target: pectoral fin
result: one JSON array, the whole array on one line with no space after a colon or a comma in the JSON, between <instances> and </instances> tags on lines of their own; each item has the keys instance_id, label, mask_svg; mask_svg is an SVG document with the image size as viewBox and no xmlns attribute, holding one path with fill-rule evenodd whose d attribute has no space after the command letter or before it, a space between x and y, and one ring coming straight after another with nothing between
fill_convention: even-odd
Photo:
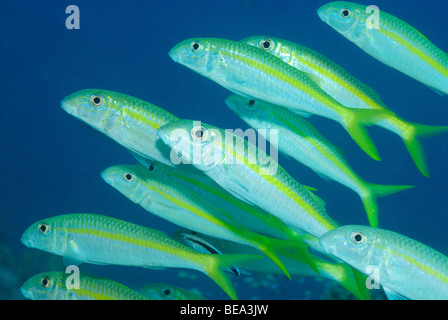
<instances>
[{"instance_id":1,"label":"pectoral fin","mask_svg":"<svg viewBox=\"0 0 448 320\"><path fill-rule=\"evenodd\" d=\"M79 265L83 263L83 261L79 260L78 255L79 257L78 246L71 238L69 234L67 241L67 245L63 256L63 262L65 266L72 265Z\"/></svg>"},{"instance_id":2,"label":"pectoral fin","mask_svg":"<svg viewBox=\"0 0 448 320\"><path fill-rule=\"evenodd\" d=\"M112 131L118 124L121 120L122 116L122 113L111 109L110 110L105 119L104 118L103 126L104 130L108 133Z\"/></svg>"},{"instance_id":3,"label":"pectoral fin","mask_svg":"<svg viewBox=\"0 0 448 320\"><path fill-rule=\"evenodd\" d=\"M250 192L241 182L241 177L237 176L232 170L228 170L225 167L225 177L222 179L226 179L217 183L222 186L230 193L237 198L245 202L255 206L254 202L251 198Z\"/></svg>"}]
</instances>

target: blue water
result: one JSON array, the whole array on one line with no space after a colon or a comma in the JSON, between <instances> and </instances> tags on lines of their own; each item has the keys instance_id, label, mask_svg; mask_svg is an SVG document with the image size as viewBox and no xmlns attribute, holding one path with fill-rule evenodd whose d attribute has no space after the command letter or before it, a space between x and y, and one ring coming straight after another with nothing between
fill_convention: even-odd
<instances>
[{"instance_id":1,"label":"blue water","mask_svg":"<svg viewBox=\"0 0 448 320\"><path fill-rule=\"evenodd\" d=\"M406 120L433 125L448 125L448 98L437 95L420 83L382 64L345 39L318 18L316 11L325 1L58 1L3 1L0 13L0 142L1 149L0 216L0 299L23 299L18 288L26 279L36 273L63 268L61 258L25 247L20 241L21 234L29 225L40 219L61 214L83 212L104 214L169 232L176 230L176 226L151 215L119 194L100 178L100 172L111 165L136 162L131 155L121 146L60 109L60 100L71 93L86 88L99 88L112 90L135 96L162 107L181 118L195 119L224 128L248 128L224 105L224 99L230 94L228 90L172 61L166 52L177 43L190 37L217 37L238 40L251 35L264 34L291 40L321 52L377 91L389 107ZM411 184L417 187L379 200L380 226L401 233L448 254L446 190L448 147L448 135L429 138L423 141L431 175L425 179L417 170L398 136L374 126L369 131L382 157L382 162L373 161L361 151L337 123L315 117L310 120L321 133L342 149L348 162L367 181L383 184ZM208 299L226 299L225 294L209 279L197 272L185 270L152 270L127 267L81 265L89 272L110 278L134 288L147 283L163 282L198 290ZM344 186L323 180L301 164L280 156L280 164L300 182L317 188L319 196L326 201L329 215L342 224L367 224L364 209L357 195ZM241 299L320 299L331 290L338 290L327 281L317 281L311 278L290 281L280 276L253 275L234 280ZM414 26L444 51L448 51L447 20L448 3L444 1L388 1L373 2L381 9L397 16ZM76 4L80 10L80 30L68 30L65 25L67 5ZM344 292L332 292L339 297L344 297Z\"/></svg>"}]
</instances>

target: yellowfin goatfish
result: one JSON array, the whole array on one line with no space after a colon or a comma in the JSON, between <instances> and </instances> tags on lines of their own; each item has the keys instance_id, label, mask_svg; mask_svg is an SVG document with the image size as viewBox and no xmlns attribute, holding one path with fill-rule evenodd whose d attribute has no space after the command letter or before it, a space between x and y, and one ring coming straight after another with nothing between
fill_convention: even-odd
<instances>
[{"instance_id":1,"label":"yellowfin goatfish","mask_svg":"<svg viewBox=\"0 0 448 320\"><path fill-rule=\"evenodd\" d=\"M411 188L412 186L379 185L365 182L347 163L337 148L322 136L308 121L285 108L273 105L266 102L236 95L232 95L225 100L228 107L269 141L268 130L259 129L278 129L278 141L274 142L280 151L309 167L318 174L332 179L348 187L357 193L362 200L371 226L378 226L378 211L376 198Z\"/></svg>"},{"instance_id":2,"label":"yellowfin goatfish","mask_svg":"<svg viewBox=\"0 0 448 320\"><path fill-rule=\"evenodd\" d=\"M22 295L27 298L33 300L150 300L148 297L123 285L111 280L103 278L81 274L79 276L79 282L76 287L69 277L72 274L56 271L52 271L38 274L28 279L21 288Z\"/></svg>"},{"instance_id":3,"label":"yellowfin goatfish","mask_svg":"<svg viewBox=\"0 0 448 320\"><path fill-rule=\"evenodd\" d=\"M141 287L136 290L152 300L206 300L205 298L198 294L194 292L178 287L170 285L164 284L149 284Z\"/></svg>"},{"instance_id":4,"label":"yellowfin goatfish","mask_svg":"<svg viewBox=\"0 0 448 320\"><path fill-rule=\"evenodd\" d=\"M133 153L137 160L150 159L158 161L168 165L174 166L169 157L169 151L163 143L162 144L156 133L157 128L178 118L165 110L148 102L142 100L131 96L116 92L98 89L86 89L74 93L64 98L61 103L62 108L70 114L110 137Z\"/></svg>"},{"instance_id":5,"label":"yellowfin goatfish","mask_svg":"<svg viewBox=\"0 0 448 320\"><path fill-rule=\"evenodd\" d=\"M381 10L381 8L342 1L336 1L327 4L319 8L317 12L320 18L338 32L373 57L387 65L406 74L438 92L448 94L448 55L437 47L421 33L413 27L396 17Z\"/></svg>"},{"instance_id":6,"label":"yellowfin goatfish","mask_svg":"<svg viewBox=\"0 0 448 320\"><path fill-rule=\"evenodd\" d=\"M183 159L207 175L229 192L239 198L247 202L260 207L278 218L288 225L300 229L316 237L332 229L337 225L326 213L323 201L289 175L277 162L254 144L230 132L197 121L187 120L179 120L158 128L158 133L163 141L172 148L172 154L180 155Z\"/></svg>"},{"instance_id":7,"label":"yellowfin goatfish","mask_svg":"<svg viewBox=\"0 0 448 320\"><path fill-rule=\"evenodd\" d=\"M282 39L264 36L251 36L240 41L260 48L278 57L295 68L307 73L310 78L314 81L327 93L340 103L351 108L360 108L384 110L388 110L388 108L383 102L380 96L371 88L356 78L336 63L319 53L304 46ZM391 131L401 137L406 146L408 151L417 167L424 176L429 177L429 172L424 153L418 138L426 137L444 132L448 132L448 127L444 126L432 126L413 123L404 120L397 116L391 116L377 123L377 125Z\"/></svg>"},{"instance_id":8,"label":"yellowfin goatfish","mask_svg":"<svg viewBox=\"0 0 448 320\"><path fill-rule=\"evenodd\" d=\"M71 263L83 263L121 265L147 268L168 267L193 269L204 273L217 283L232 299L236 299L237 295L228 277L222 270L244 261L260 258L262 256L234 255L213 255L201 254L175 241L163 232L110 217L94 214L67 214L53 217L39 221L33 224L23 233L21 240L24 245L62 256Z\"/></svg>"},{"instance_id":9,"label":"yellowfin goatfish","mask_svg":"<svg viewBox=\"0 0 448 320\"><path fill-rule=\"evenodd\" d=\"M324 91L304 73L263 50L244 43L224 39L208 38L187 39L178 44L169 51L170 57L175 61L214 81L235 93L263 100L278 105L286 107L297 113L311 115L319 115L336 121L342 125L361 148L374 159L380 160L378 153L364 126L374 124L392 115L391 111L347 108L335 100Z\"/></svg>"},{"instance_id":10,"label":"yellowfin goatfish","mask_svg":"<svg viewBox=\"0 0 448 320\"><path fill-rule=\"evenodd\" d=\"M289 241L301 242L303 241L313 249L321 252L322 250L318 242L318 238L308 236L301 230L293 230L278 218L268 212L257 206L252 205L231 194L206 175L197 169L188 170L189 164L180 165L182 170L151 161L148 161L145 165L149 170L138 170L143 175L135 174L140 179L146 180L148 175L170 177L170 180L179 187L183 185L189 192L193 192L200 197L229 214L235 221L257 233L271 237ZM139 192L129 190L121 192L127 193L127 196L135 202L134 196ZM314 264L311 260L307 260L313 268ZM310 258L306 252L302 252L307 256L304 258Z\"/></svg>"},{"instance_id":11,"label":"yellowfin goatfish","mask_svg":"<svg viewBox=\"0 0 448 320\"><path fill-rule=\"evenodd\" d=\"M171 177L158 170L150 171L142 165L119 165L110 167L102 172L101 176L108 183L134 202L139 204L148 211L179 226L232 241L240 242L257 248L268 256L288 275L288 273L283 264L278 258L274 250L289 247L299 247L304 254L309 255L304 242L285 241L261 235L244 226L212 202L194 193Z\"/></svg>"},{"instance_id":12,"label":"yellowfin goatfish","mask_svg":"<svg viewBox=\"0 0 448 320\"><path fill-rule=\"evenodd\" d=\"M368 285L377 287L381 285L389 299L401 299L428 300L432 299L443 300L448 299L448 257L437 251L417 241L392 231L364 226L347 225L331 230L320 238L321 245L331 254L344 261L370 277Z\"/></svg>"},{"instance_id":13,"label":"yellowfin goatfish","mask_svg":"<svg viewBox=\"0 0 448 320\"><path fill-rule=\"evenodd\" d=\"M301 277L305 276L314 277L320 277L335 281L348 290L360 299L367 299L371 297L364 289L361 293L357 283L349 265L340 262L336 263L328 261L313 255L313 259L316 264L318 272L310 267L308 264L291 257L291 252L283 251L280 255L293 276ZM170 236L174 239L191 247L195 250L203 253L224 254L254 254L254 249L245 245L192 232L188 230L180 229ZM244 272L255 272L275 274L281 275L275 264L265 259L261 261L248 262L240 265Z\"/></svg>"},{"instance_id":14,"label":"yellowfin goatfish","mask_svg":"<svg viewBox=\"0 0 448 320\"><path fill-rule=\"evenodd\" d=\"M294 241L303 241L302 237L288 227L279 219L271 214L260 208L235 197L220 186L216 182L197 170L185 170L189 167L185 164L181 170L174 167L164 165L161 163L152 162L147 165L148 169L143 169L137 165L128 167L136 169L133 172L138 180L148 183L154 180L165 180L169 177L170 182L180 190L183 188L189 192L193 192L198 196L229 214L234 220L255 232L279 239ZM128 186L127 193L124 184L122 192L126 193L128 197L134 198L138 193L138 191L133 191ZM114 181L110 184L118 188L119 181ZM106 178L107 174L103 174L103 178Z\"/></svg>"}]
</instances>

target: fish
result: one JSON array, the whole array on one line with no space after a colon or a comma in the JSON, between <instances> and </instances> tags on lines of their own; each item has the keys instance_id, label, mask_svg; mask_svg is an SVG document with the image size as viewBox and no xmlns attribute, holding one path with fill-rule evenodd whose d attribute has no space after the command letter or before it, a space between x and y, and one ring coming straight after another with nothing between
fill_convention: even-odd
<instances>
[{"instance_id":1,"label":"fish","mask_svg":"<svg viewBox=\"0 0 448 320\"><path fill-rule=\"evenodd\" d=\"M305 262L292 258L288 251L283 251L280 255L285 262L292 275L296 277L318 277L335 281L345 288L358 298L363 300L371 298L368 291L363 290L358 287L357 281L349 265L341 262L333 262L323 258L313 255L313 259L316 263L318 273ZM171 234L172 238L200 252L207 252L215 254L250 254L254 252L254 249L245 245L201 234L184 229L180 229ZM246 274L256 272L282 275L271 261L264 259L262 262L258 261L244 263L240 266L243 270L241 272Z\"/></svg>"},{"instance_id":2,"label":"fish","mask_svg":"<svg viewBox=\"0 0 448 320\"><path fill-rule=\"evenodd\" d=\"M310 168L319 175L329 178L342 184L356 192L362 200L371 226L378 227L378 208L376 198L412 188L413 186L378 185L366 182L351 168L337 147L320 134L316 128L303 118L285 108L273 105L264 101L244 97L236 95L231 95L224 100L228 107L250 126L256 130L282 152L286 155ZM268 129L278 130L277 141L271 141Z\"/></svg>"},{"instance_id":3,"label":"fish","mask_svg":"<svg viewBox=\"0 0 448 320\"><path fill-rule=\"evenodd\" d=\"M274 261L289 278L288 272L274 251L287 247L295 247L303 254L310 257L305 243L297 238L292 241L285 241L259 234L244 226L226 212L215 205L206 198L192 192L163 171L159 170L149 171L144 165L139 164L135 165L115 165L102 171L101 176L106 182L132 201L138 204L148 211L179 226L232 241L243 243L254 247L261 251ZM311 258L308 259L312 263Z\"/></svg>"},{"instance_id":4,"label":"fish","mask_svg":"<svg viewBox=\"0 0 448 320\"><path fill-rule=\"evenodd\" d=\"M30 278L24 283L20 289L25 298L33 300L151 300L148 297L121 284L109 279L95 276L79 274L79 288L67 286L67 280L70 281L70 273L58 271L51 271L38 274Z\"/></svg>"},{"instance_id":5,"label":"fish","mask_svg":"<svg viewBox=\"0 0 448 320\"><path fill-rule=\"evenodd\" d=\"M76 213L55 216L35 222L24 231L20 241L26 246L64 257L64 263L69 264L75 264L86 263L104 265L116 265L149 268L184 268L200 271L209 277L228 294L230 298L237 299L237 295L230 280L223 270L244 261L261 258L261 256L235 255L222 255L218 256L198 253L190 248L173 240L164 232L135 224L130 222L103 215L87 213Z\"/></svg>"},{"instance_id":6,"label":"fish","mask_svg":"<svg viewBox=\"0 0 448 320\"><path fill-rule=\"evenodd\" d=\"M336 1L325 4L318 9L317 13L321 20L326 23L340 34L374 58L386 65L401 72L431 88L435 91L444 95L448 94L448 55L434 44L425 36L412 26L400 19L378 8L345 1Z\"/></svg>"},{"instance_id":7,"label":"fish","mask_svg":"<svg viewBox=\"0 0 448 320\"><path fill-rule=\"evenodd\" d=\"M61 102L61 108L71 115L101 132L129 150L136 158L136 159L144 164L146 159L155 160L170 166L174 166L169 156L169 151L163 143L162 144L156 133L157 128L174 120L178 120L178 118L169 112L160 107L135 97L121 93L108 90L98 89L85 89L73 93L64 98Z\"/></svg>"},{"instance_id":8,"label":"fish","mask_svg":"<svg viewBox=\"0 0 448 320\"><path fill-rule=\"evenodd\" d=\"M380 284L389 299L436 300L448 300L448 257L434 249L416 240L390 230L357 225L345 225L334 229L320 237L320 243L326 251L355 268L369 277L367 283L374 288L378 288Z\"/></svg>"},{"instance_id":9,"label":"fish","mask_svg":"<svg viewBox=\"0 0 448 320\"><path fill-rule=\"evenodd\" d=\"M392 115L391 111L348 108L342 105L326 93L304 73L263 50L242 42L216 38L196 38L185 40L174 46L169 52L169 56L176 62L212 80L236 94L252 97L285 107L299 114L318 115L335 121L341 124L362 150L375 160L381 159L376 148L365 127L372 125Z\"/></svg>"},{"instance_id":10,"label":"fish","mask_svg":"<svg viewBox=\"0 0 448 320\"><path fill-rule=\"evenodd\" d=\"M356 78L338 64L316 51L302 45L286 40L274 37L261 35L248 37L240 41L262 49L274 55L294 67L304 72L329 95L342 104L351 108L386 110L391 110L382 100L379 94L373 89ZM425 177L429 177L429 171L425 155L421 143L418 139L448 132L448 126L436 126L414 123L404 120L396 114L377 123L377 125L398 135L404 143L417 168Z\"/></svg>"},{"instance_id":11,"label":"fish","mask_svg":"<svg viewBox=\"0 0 448 320\"><path fill-rule=\"evenodd\" d=\"M256 206L251 205L244 201L232 195L202 172L198 170L188 170L189 164L179 164L183 169L175 167L167 166L161 163L152 162L147 164L148 170L139 170L136 167L136 175L141 179L157 179L157 177L169 177L170 181L179 187L184 186L189 192L193 192L199 197L205 199L216 207L220 208L245 227L262 234L275 238L292 241L309 241L303 235L297 233L287 226L279 219L268 212Z\"/></svg>"},{"instance_id":12,"label":"fish","mask_svg":"<svg viewBox=\"0 0 448 320\"><path fill-rule=\"evenodd\" d=\"M323 200L318 197L296 180L272 158L250 141L238 136L233 133L199 121L184 119L160 127L157 131L162 141L172 148L172 153L180 154L182 159L204 173L233 195L274 215L290 227L295 227L317 237L337 226L336 222L327 215Z\"/></svg>"},{"instance_id":13,"label":"fish","mask_svg":"<svg viewBox=\"0 0 448 320\"><path fill-rule=\"evenodd\" d=\"M179 287L160 283L150 284L142 286L136 290L152 300L207 300L207 299L196 293L192 291Z\"/></svg>"}]
</instances>

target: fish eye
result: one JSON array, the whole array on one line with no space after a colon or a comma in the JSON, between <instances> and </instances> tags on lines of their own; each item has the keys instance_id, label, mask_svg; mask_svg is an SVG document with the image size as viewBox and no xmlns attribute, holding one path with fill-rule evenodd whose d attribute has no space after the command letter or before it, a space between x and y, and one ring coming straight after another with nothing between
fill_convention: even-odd
<instances>
[{"instance_id":1,"label":"fish eye","mask_svg":"<svg viewBox=\"0 0 448 320\"><path fill-rule=\"evenodd\" d=\"M48 288L50 286L51 282L50 278L48 277L43 277L41 280L41 284L43 288Z\"/></svg>"},{"instance_id":2,"label":"fish eye","mask_svg":"<svg viewBox=\"0 0 448 320\"><path fill-rule=\"evenodd\" d=\"M162 295L165 299L169 299L173 297L174 293L173 289L169 287L166 287L161 290Z\"/></svg>"},{"instance_id":3,"label":"fish eye","mask_svg":"<svg viewBox=\"0 0 448 320\"><path fill-rule=\"evenodd\" d=\"M363 233L359 232L353 232L351 236L353 240L356 244L360 244L366 241L366 238Z\"/></svg>"},{"instance_id":4,"label":"fish eye","mask_svg":"<svg viewBox=\"0 0 448 320\"><path fill-rule=\"evenodd\" d=\"M91 103L95 106L102 106L104 104L105 100L102 96L98 95L92 95L90 98Z\"/></svg>"},{"instance_id":5,"label":"fish eye","mask_svg":"<svg viewBox=\"0 0 448 320\"><path fill-rule=\"evenodd\" d=\"M154 170L154 166L152 165L150 165L148 169L150 170L148 171L153 171Z\"/></svg>"},{"instance_id":6,"label":"fish eye","mask_svg":"<svg viewBox=\"0 0 448 320\"><path fill-rule=\"evenodd\" d=\"M346 8L342 8L340 11L340 15L344 18L348 18L352 15L352 11L350 9Z\"/></svg>"},{"instance_id":7,"label":"fish eye","mask_svg":"<svg viewBox=\"0 0 448 320\"><path fill-rule=\"evenodd\" d=\"M260 42L260 47L264 50L269 52L270 51L274 49L275 45L273 40L268 38L264 39L263 38Z\"/></svg>"},{"instance_id":8,"label":"fish eye","mask_svg":"<svg viewBox=\"0 0 448 320\"><path fill-rule=\"evenodd\" d=\"M132 173L128 172L125 172L123 176L126 181L130 182L134 180L134 175Z\"/></svg>"},{"instance_id":9,"label":"fish eye","mask_svg":"<svg viewBox=\"0 0 448 320\"><path fill-rule=\"evenodd\" d=\"M202 42L196 40L194 41L190 44L190 48L194 53L198 53L202 52L204 46L203 46Z\"/></svg>"},{"instance_id":10,"label":"fish eye","mask_svg":"<svg viewBox=\"0 0 448 320\"><path fill-rule=\"evenodd\" d=\"M192 128L191 133L191 134L194 140L201 141L203 141L207 139L208 137L208 131L205 127L201 126L199 126Z\"/></svg>"},{"instance_id":11,"label":"fish eye","mask_svg":"<svg viewBox=\"0 0 448 320\"><path fill-rule=\"evenodd\" d=\"M41 233L46 234L49 232L50 228L46 223L42 223L38 225L38 229Z\"/></svg>"},{"instance_id":12,"label":"fish eye","mask_svg":"<svg viewBox=\"0 0 448 320\"><path fill-rule=\"evenodd\" d=\"M253 100L252 98L250 101L249 99L248 105L250 106L254 106L255 102L254 98Z\"/></svg>"}]
</instances>

